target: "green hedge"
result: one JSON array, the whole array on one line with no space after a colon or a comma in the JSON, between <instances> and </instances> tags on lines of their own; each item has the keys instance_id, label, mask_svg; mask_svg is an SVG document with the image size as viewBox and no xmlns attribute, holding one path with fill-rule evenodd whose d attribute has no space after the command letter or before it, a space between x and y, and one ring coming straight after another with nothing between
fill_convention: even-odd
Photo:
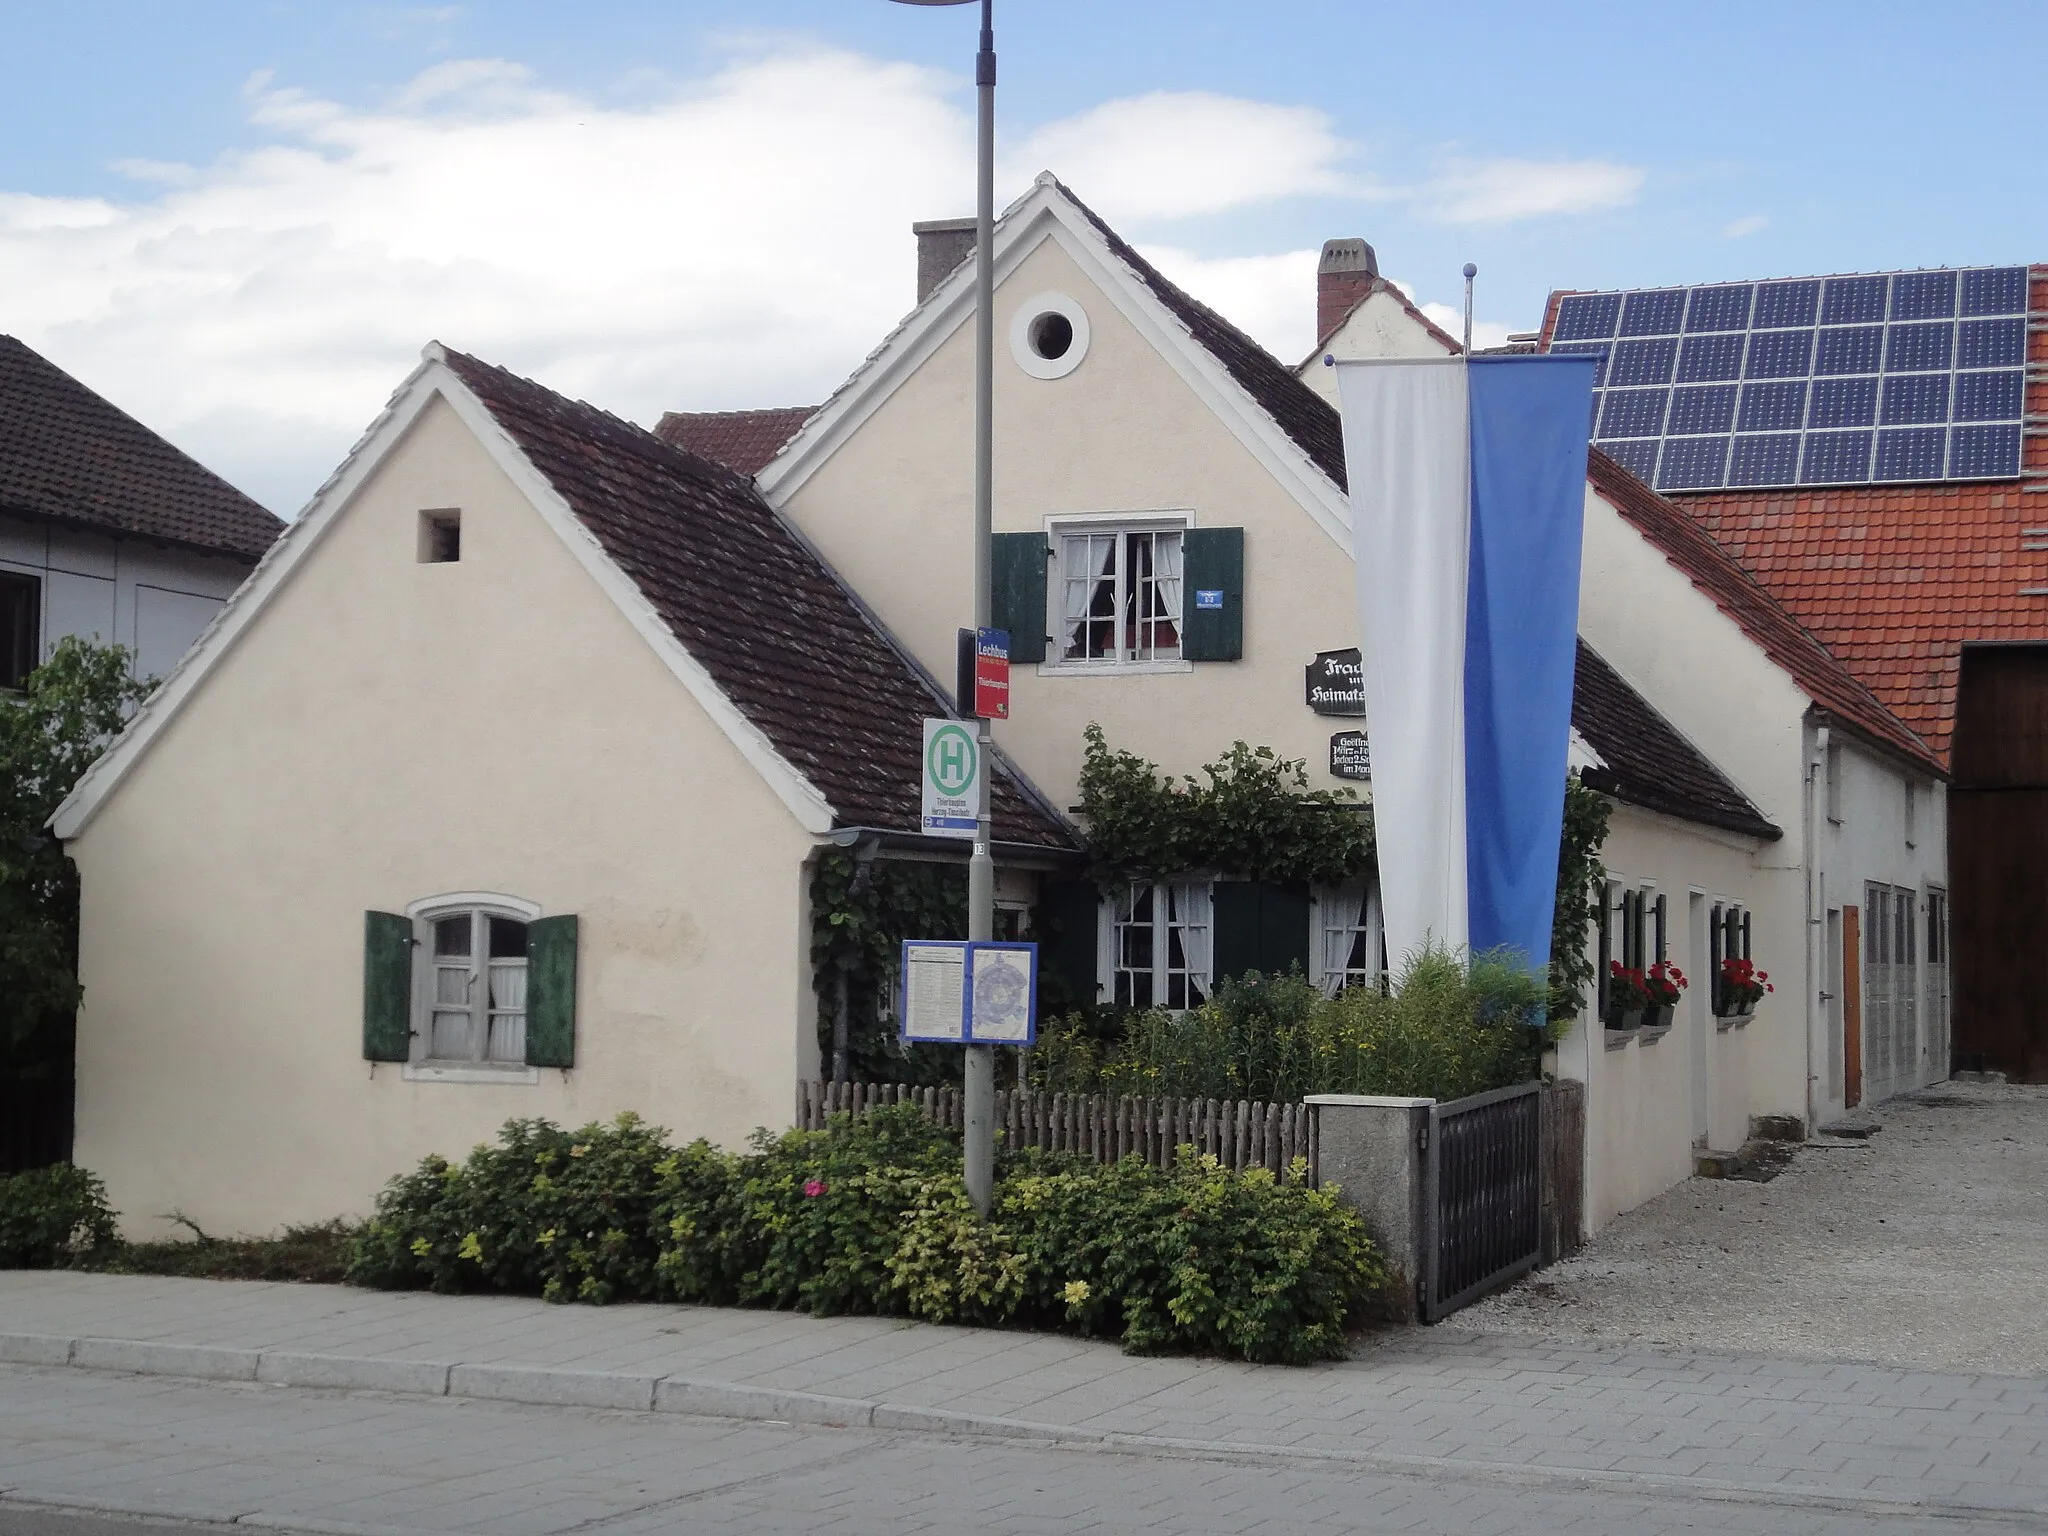
<instances>
[{"instance_id":1,"label":"green hedge","mask_svg":"<svg viewBox=\"0 0 2048 1536\"><path fill-rule=\"evenodd\" d=\"M115 1215L107 1205L103 1184L94 1174L67 1163L0 1177L0 1268L51 1268L83 1253L107 1249L115 1243Z\"/></svg>"},{"instance_id":2,"label":"green hedge","mask_svg":"<svg viewBox=\"0 0 2048 1536\"><path fill-rule=\"evenodd\" d=\"M1258 1170L1233 1175L1211 1159L1190 1156L1166 1172L1130 1160L1108 1166L1033 1152L1003 1157L990 1220L975 1215L959 1178L959 1144L905 1105L837 1121L825 1132L758 1133L750 1153L724 1154L700 1141L679 1149L633 1116L571 1132L541 1121L515 1121L459 1166L434 1157L387 1187L356 1243L349 1279L371 1287L534 1293L556 1301L654 1300L799 1308L815 1314L880 1313L956 1322L1065 1328L1118 1340L1129 1352L1202 1351L1259 1361L1302 1362L1341 1354L1347 1323L1378 1296L1386 1275L1358 1217L1326 1191Z\"/></svg>"}]
</instances>

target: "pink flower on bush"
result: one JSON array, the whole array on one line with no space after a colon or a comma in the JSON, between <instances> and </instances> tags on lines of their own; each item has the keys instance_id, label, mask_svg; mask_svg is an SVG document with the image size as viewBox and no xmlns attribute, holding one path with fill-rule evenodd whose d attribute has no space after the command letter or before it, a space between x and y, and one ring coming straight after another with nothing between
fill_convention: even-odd
<instances>
[{"instance_id":1,"label":"pink flower on bush","mask_svg":"<svg viewBox=\"0 0 2048 1536\"><path fill-rule=\"evenodd\" d=\"M807 1181L803 1187L803 1193L806 1198L814 1198L824 1195L827 1191L827 1186L824 1181L814 1178Z\"/></svg>"}]
</instances>

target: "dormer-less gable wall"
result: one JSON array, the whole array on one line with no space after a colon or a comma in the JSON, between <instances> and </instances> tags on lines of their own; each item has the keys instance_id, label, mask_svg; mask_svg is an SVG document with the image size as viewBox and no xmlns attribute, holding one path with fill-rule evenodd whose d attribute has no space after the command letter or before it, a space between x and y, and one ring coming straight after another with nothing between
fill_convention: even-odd
<instances>
[{"instance_id":1,"label":"dormer-less gable wall","mask_svg":"<svg viewBox=\"0 0 2048 1536\"><path fill-rule=\"evenodd\" d=\"M1012 718L996 726L997 739L1059 804L1071 804L1085 725L1099 720L1114 744L1142 753L1173 772L1193 772L1239 738L1309 760L1315 782L1326 786L1330 735L1356 722L1317 716L1305 705L1303 669L1317 652L1354 647L1359 635L1349 549L1295 500L1174 363L1140 331L1058 238L1047 237L1003 279L996 294L994 525L999 534L1037 534L1080 518L1189 520L1196 529L1241 529L1243 538L1242 659L1075 672L1052 660L1013 669ZM955 330L780 505L790 518L928 669L950 686L956 627L971 621L972 329L965 312ZM1085 313L1089 340L1082 362L1063 378L1034 378L1016 361L1009 338L1015 315L1047 292L1066 296ZM1048 564L1049 603L1059 602L1058 570Z\"/></svg>"},{"instance_id":2,"label":"dormer-less gable wall","mask_svg":"<svg viewBox=\"0 0 2048 1536\"><path fill-rule=\"evenodd\" d=\"M1398 297L1382 288L1359 303L1298 372L1298 377L1334 406L1339 402L1335 367L1326 365L1324 359L1436 358L1448 353L1443 338L1432 331Z\"/></svg>"}]
</instances>

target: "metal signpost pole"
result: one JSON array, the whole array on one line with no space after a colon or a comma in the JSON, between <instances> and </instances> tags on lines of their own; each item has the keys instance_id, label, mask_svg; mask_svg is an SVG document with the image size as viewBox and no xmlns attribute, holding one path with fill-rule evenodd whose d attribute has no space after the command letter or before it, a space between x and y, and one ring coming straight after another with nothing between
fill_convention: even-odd
<instances>
[{"instance_id":1,"label":"metal signpost pole","mask_svg":"<svg viewBox=\"0 0 2048 1536\"><path fill-rule=\"evenodd\" d=\"M993 42L992 0L980 0L981 22L975 72L977 92L977 169L973 621L977 632L991 627L993 255L994 191L993 148L996 59ZM964 1176L969 1196L979 1213L987 1215L993 1194L994 1108L994 1047L970 1044L964 1048ZM979 716L976 731L980 765L978 817L969 866L968 939L987 940L994 936L994 869L991 848L990 782L992 770L990 722ZM968 0L901 0L913 4L942 5L972 3ZM972 690L957 705L964 715L973 709Z\"/></svg>"}]
</instances>

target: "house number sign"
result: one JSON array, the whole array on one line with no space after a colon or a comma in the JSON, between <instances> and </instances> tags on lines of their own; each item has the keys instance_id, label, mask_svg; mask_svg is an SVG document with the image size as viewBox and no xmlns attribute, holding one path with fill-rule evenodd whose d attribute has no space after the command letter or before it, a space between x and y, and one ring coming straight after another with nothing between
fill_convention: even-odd
<instances>
[{"instance_id":1,"label":"house number sign","mask_svg":"<svg viewBox=\"0 0 2048 1536\"><path fill-rule=\"evenodd\" d=\"M1364 716L1366 712L1361 654L1357 648L1320 653L1306 669L1306 703L1318 714L1340 716Z\"/></svg>"}]
</instances>

